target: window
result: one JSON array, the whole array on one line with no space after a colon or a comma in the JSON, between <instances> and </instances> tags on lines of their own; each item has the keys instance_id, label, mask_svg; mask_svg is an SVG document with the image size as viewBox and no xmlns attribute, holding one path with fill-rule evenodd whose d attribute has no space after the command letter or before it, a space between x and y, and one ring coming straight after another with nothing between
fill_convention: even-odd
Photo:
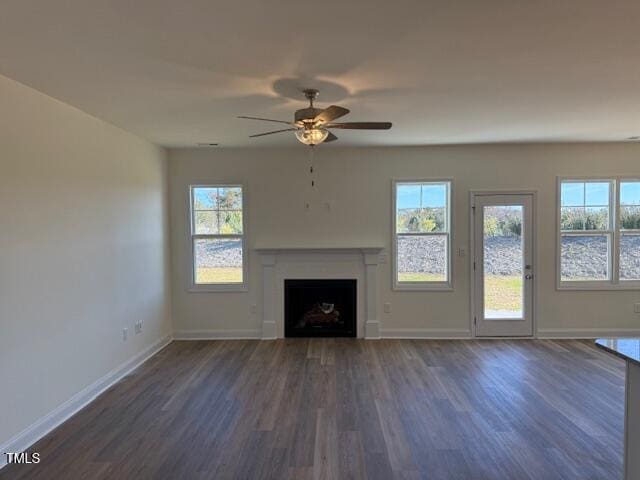
<instances>
[{"instance_id":1,"label":"window","mask_svg":"<svg viewBox=\"0 0 640 480\"><path fill-rule=\"evenodd\" d=\"M245 273L245 252L243 204L243 187L238 185L213 185L211 186L194 186L190 188L192 266L192 287L203 290L230 289L244 286Z\"/></svg>"},{"instance_id":2,"label":"window","mask_svg":"<svg viewBox=\"0 0 640 480\"><path fill-rule=\"evenodd\" d=\"M608 281L611 277L611 246L613 234L613 218L611 200L612 182L602 181L563 181L561 187L561 281Z\"/></svg>"},{"instance_id":3,"label":"window","mask_svg":"<svg viewBox=\"0 0 640 480\"><path fill-rule=\"evenodd\" d=\"M640 181L620 181L620 243L619 252L620 282L636 281L640 281Z\"/></svg>"},{"instance_id":4,"label":"window","mask_svg":"<svg viewBox=\"0 0 640 480\"><path fill-rule=\"evenodd\" d=\"M401 289L451 289L451 216L450 211L451 181L404 181L394 183L394 287Z\"/></svg>"},{"instance_id":5,"label":"window","mask_svg":"<svg viewBox=\"0 0 640 480\"><path fill-rule=\"evenodd\" d=\"M560 179L559 224L559 288L626 288L635 286L631 282L640 281L640 182L621 179Z\"/></svg>"}]
</instances>

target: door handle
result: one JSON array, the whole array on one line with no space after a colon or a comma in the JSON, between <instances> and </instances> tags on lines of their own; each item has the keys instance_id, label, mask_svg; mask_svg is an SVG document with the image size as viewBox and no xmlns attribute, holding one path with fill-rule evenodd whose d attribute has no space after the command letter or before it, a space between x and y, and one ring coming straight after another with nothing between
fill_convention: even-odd
<instances>
[{"instance_id":1,"label":"door handle","mask_svg":"<svg viewBox=\"0 0 640 480\"><path fill-rule=\"evenodd\" d=\"M525 279L529 280L533 278L533 275L531 274L526 274L525 277Z\"/></svg>"}]
</instances>

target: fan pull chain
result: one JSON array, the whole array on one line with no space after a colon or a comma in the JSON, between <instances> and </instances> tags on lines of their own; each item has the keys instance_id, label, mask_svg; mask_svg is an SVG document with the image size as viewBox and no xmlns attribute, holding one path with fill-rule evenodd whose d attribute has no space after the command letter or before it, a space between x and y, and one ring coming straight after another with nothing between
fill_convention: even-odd
<instances>
[{"instance_id":1,"label":"fan pull chain","mask_svg":"<svg viewBox=\"0 0 640 480\"><path fill-rule=\"evenodd\" d=\"M310 158L310 165L309 169L310 177L310 181L312 189L314 189L316 185L315 172L314 165L315 149L312 145L310 148L311 150L309 158Z\"/></svg>"}]
</instances>

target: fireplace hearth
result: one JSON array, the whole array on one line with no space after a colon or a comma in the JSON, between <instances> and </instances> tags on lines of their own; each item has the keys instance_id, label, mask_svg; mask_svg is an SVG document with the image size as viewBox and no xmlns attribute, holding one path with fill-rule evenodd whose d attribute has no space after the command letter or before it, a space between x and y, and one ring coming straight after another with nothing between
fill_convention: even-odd
<instances>
[{"instance_id":1,"label":"fireplace hearth","mask_svg":"<svg viewBox=\"0 0 640 480\"><path fill-rule=\"evenodd\" d=\"M285 337L356 337L356 327L357 281L353 279L286 279L284 293L285 311Z\"/></svg>"}]
</instances>

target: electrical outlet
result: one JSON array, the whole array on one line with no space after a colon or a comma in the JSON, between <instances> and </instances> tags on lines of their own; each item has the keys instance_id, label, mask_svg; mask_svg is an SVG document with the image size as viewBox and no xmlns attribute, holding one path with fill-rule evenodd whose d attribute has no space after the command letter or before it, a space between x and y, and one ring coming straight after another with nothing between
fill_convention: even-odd
<instances>
[{"instance_id":1,"label":"electrical outlet","mask_svg":"<svg viewBox=\"0 0 640 480\"><path fill-rule=\"evenodd\" d=\"M136 322L135 327L135 333L138 334L142 332L143 322L141 319L140 321Z\"/></svg>"},{"instance_id":2,"label":"electrical outlet","mask_svg":"<svg viewBox=\"0 0 640 480\"><path fill-rule=\"evenodd\" d=\"M634 306L634 311L635 313L639 313L640 315L640 303L635 303Z\"/></svg>"},{"instance_id":3,"label":"electrical outlet","mask_svg":"<svg viewBox=\"0 0 640 480\"><path fill-rule=\"evenodd\" d=\"M128 328L124 327L122 333L122 339L123 341L127 341L128 337Z\"/></svg>"},{"instance_id":4,"label":"electrical outlet","mask_svg":"<svg viewBox=\"0 0 640 480\"><path fill-rule=\"evenodd\" d=\"M387 302L388 303L384 303L383 308L384 309L384 313L391 313L391 303Z\"/></svg>"}]
</instances>

